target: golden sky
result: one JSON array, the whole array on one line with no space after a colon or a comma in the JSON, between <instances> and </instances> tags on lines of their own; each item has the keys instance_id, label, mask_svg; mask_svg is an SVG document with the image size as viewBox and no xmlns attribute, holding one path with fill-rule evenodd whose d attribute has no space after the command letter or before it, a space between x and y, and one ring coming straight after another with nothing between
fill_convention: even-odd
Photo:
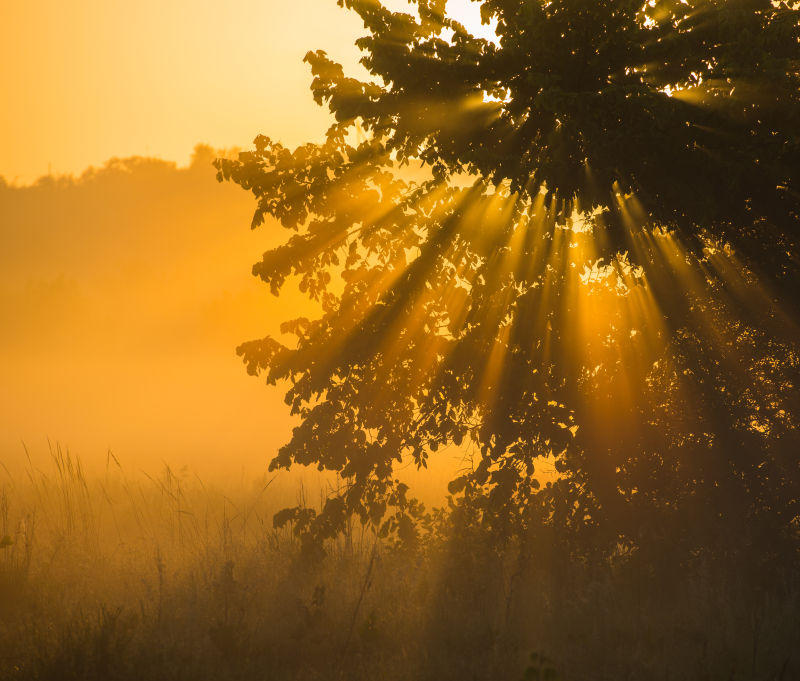
<instances>
[{"instance_id":1,"label":"golden sky","mask_svg":"<svg viewBox=\"0 0 800 681\"><path fill-rule=\"evenodd\" d=\"M276 332L279 322L297 313L298 298L287 294L276 300L250 273L251 265L281 237L273 224L251 233L252 197L233 184L218 185L210 162L215 153L207 147L191 158L198 142L216 148L247 147L260 132L290 145L321 139L331 120L314 102L309 91L311 76L302 56L310 49L324 49L351 74L364 76L353 41L364 32L357 16L336 6L335 0L141 0L137 3L111 0L0 2L0 102L0 175L12 186L0 187L0 361L0 463L13 468L25 462L23 441L36 460L47 459L47 440L69 448L92 467L104 464L109 447L123 462L151 471L163 462L205 470L261 470L289 436L292 423L280 392L247 375L234 349L241 342ZM455 15L481 33L477 6L466 0L450 0ZM157 161L130 160L107 165L109 158L161 158ZM409 6L402 0L389 0L395 10Z\"/></svg>"},{"instance_id":2,"label":"golden sky","mask_svg":"<svg viewBox=\"0 0 800 681\"><path fill-rule=\"evenodd\" d=\"M148 155L187 163L195 143L204 142L216 148L246 147L261 132L290 145L321 138L328 124L327 113L315 106L309 94L310 74L302 59L307 50L323 49L355 75L359 74L354 40L364 32L357 16L336 6L335 0L143 0L128 3L119 0L29 0L0 3L0 61L3 65L0 92L0 175L10 182L28 183L43 174L79 173L90 165L99 166L112 156ZM480 30L477 6L466 0L450 0L454 13ZM389 0L393 8L409 7L403 0Z\"/></svg>"},{"instance_id":3,"label":"golden sky","mask_svg":"<svg viewBox=\"0 0 800 681\"><path fill-rule=\"evenodd\" d=\"M25 183L46 172L71 173L102 163L111 156L150 155L186 162L196 142L205 142L217 147L246 146L257 133L269 130L288 143L299 143L313 131L325 130L326 117L308 97L309 73L301 58L310 47L319 47L352 63L352 43L361 28L353 15L324 0L228 0L142 0L134 3L117 0L30 0L2 4L0 11L0 58L5 66L0 93L4 105L0 110L0 175Z\"/></svg>"}]
</instances>

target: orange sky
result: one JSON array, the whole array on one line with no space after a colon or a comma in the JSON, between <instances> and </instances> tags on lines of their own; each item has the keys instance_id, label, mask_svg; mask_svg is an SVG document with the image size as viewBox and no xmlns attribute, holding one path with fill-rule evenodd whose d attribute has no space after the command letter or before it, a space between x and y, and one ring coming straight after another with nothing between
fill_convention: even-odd
<instances>
[{"instance_id":1,"label":"orange sky","mask_svg":"<svg viewBox=\"0 0 800 681\"><path fill-rule=\"evenodd\" d=\"M215 183L209 148L189 164L194 147L201 142L216 148L247 147L259 132L291 145L321 138L330 122L327 113L314 104L308 89L311 78L302 56L310 49L324 49L353 75L362 75L353 41L364 31L355 15L337 7L334 0L142 0L133 3L111 0L0 2L0 102L0 175L13 185L0 191L0 359L0 463L13 468L24 463L23 441L37 460L47 459L47 438L68 447L91 465L104 464L108 447L130 465L152 471L163 462L209 470L261 470L289 436L291 425L281 393L248 376L233 350L238 343L276 331L279 322L297 312L297 298L286 294L277 300L250 273L251 264L281 236L272 224L252 233L248 228L254 202L240 187ZM450 0L457 17L481 33L477 8L467 0ZM108 158L155 157L185 165L141 160L106 166ZM55 177L69 174L81 179L39 181L50 170ZM405 0L389 0L393 9L407 7Z\"/></svg>"},{"instance_id":2,"label":"orange sky","mask_svg":"<svg viewBox=\"0 0 800 681\"><path fill-rule=\"evenodd\" d=\"M308 94L309 75L301 57L313 46L353 63L352 43L361 28L355 17L325 0L229 0L140 0L134 3L115 0L28 0L0 3L0 59L4 65L0 88L0 175L26 183L47 172L50 165L54 173L77 172L114 156L151 155L186 162L196 142L206 142L215 147L246 146L257 133L269 130L290 144L325 129L326 117L311 101Z\"/></svg>"},{"instance_id":3,"label":"orange sky","mask_svg":"<svg viewBox=\"0 0 800 681\"><path fill-rule=\"evenodd\" d=\"M326 113L314 105L308 90L311 75L301 58L309 49L324 49L355 75L359 74L354 40L364 31L356 15L336 6L335 0L141 0L132 3L115 0L26 0L0 3L0 61L3 65L0 92L0 175L14 183L28 183L51 170L54 174L79 173L89 165L100 165L112 156L150 155L186 163L195 144L202 142L217 148L248 146L257 133L265 133L290 145L320 138L329 123ZM466 0L450 0L455 15L480 30L477 6ZM404 0L386 2L394 8L408 7Z\"/></svg>"}]
</instances>

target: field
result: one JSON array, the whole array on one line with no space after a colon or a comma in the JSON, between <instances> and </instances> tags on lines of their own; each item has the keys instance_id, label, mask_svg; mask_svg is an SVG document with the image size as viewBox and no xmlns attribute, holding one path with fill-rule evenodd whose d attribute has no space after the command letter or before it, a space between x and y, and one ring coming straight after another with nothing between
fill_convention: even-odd
<instances>
[{"instance_id":1,"label":"field","mask_svg":"<svg viewBox=\"0 0 800 681\"><path fill-rule=\"evenodd\" d=\"M249 679L792 679L800 672L797 574L763 589L736 564L686 573L642 569L643 563L621 554L609 564L591 565L572 560L560 550L558 538L544 532L522 545L493 546L478 530L460 531L455 515L440 512L416 548L381 540L357 523L318 560L311 560L289 528L274 530L271 516L278 510L267 477L221 487L166 467L156 476L128 474L110 453L106 473L87 479L78 458L56 446L45 470L30 465L22 478L3 473L0 501L0 679ZM298 499L313 506L316 495L298 488Z\"/></svg>"}]
</instances>

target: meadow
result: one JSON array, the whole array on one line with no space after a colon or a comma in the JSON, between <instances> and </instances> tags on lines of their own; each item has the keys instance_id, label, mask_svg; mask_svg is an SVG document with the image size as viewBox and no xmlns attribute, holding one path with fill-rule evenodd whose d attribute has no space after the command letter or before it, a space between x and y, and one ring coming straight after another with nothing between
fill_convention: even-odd
<instances>
[{"instance_id":1,"label":"meadow","mask_svg":"<svg viewBox=\"0 0 800 681\"><path fill-rule=\"evenodd\" d=\"M545 532L499 547L445 508L431 514L428 527L414 547L381 538L355 520L343 537L327 544L325 556L311 561L289 526L276 531L272 518L279 506L267 476L220 485L165 467L156 475L128 473L111 452L104 474L85 475L79 458L55 444L47 467L30 463L21 477L2 472L0 505L0 679L73 679L573 679L792 679L800 672L797 573L785 574L782 583L760 584L737 564L684 571L656 570L624 552L599 565L571 559L556 534ZM298 502L314 507L325 491L296 488Z\"/></svg>"}]
</instances>

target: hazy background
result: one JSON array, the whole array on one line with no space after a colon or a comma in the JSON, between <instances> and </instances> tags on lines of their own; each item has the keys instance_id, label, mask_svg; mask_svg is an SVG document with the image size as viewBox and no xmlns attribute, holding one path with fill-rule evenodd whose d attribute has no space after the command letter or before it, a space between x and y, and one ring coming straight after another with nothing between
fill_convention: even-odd
<instances>
[{"instance_id":1,"label":"hazy background","mask_svg":"<svg viewBox=\"0 0 800 681\"><path fill-rule=\"evenodd\" d=\"M250 273L250 267L270 241L269 231L252 232L246 229L252 208L249 196L236 186L217 184L210 162L213 151L199 147L190 167L177 168L174 163L143 158L114 161L77 179L43 179L29 187L0 186L0 236L4 245L0 255L0 433L3 460L8 466L24 457L22 441L37 455L47 451L46 438L63 443L86 460L103 463L109 447L122 461L150 468L164 460L177 467L188 463L206 470L261 467L289 434L289 420L279 391L266 389L258 379L247 376L234 348L243 340L277 332L278 322L296 310L297 298L275 298Z\"/></svg>"},{"instance_id":2,"label":"hazy background","mask_svg":"<svg viewBox=\"0 0 800 681\"><path fill-rule=\"evenodd\" d=\"M331 120L309 95L311 76L302 58L309 49L324 49L355 75L364 76L353 41L364 31L358 19L331 0L144 1L135 4L104 0L0 3L0 59L4 65L0 86L0 338L0 463L13 470L25 464L25 445L36 462L48 457L48 442L67 447L91 467L105 465L109 448L129 468L151 470L163 462L209 474L261 471L290 434L291 422L280 392L247 375L234 349L240 342L276 332L280 320L296 315L300 298L283 295L279 301L249 273L252 264L282 237L278 229L248 230L254 203L238 186L217 184L211 162L219 149L247 148L260 132L291 146L321 139ZM451 9L476 32L492 34L479 24L477 7L468 0L451 0ZM405 0L390 0L392 8L408 8Z\"/></svg>"}]
</instances>

